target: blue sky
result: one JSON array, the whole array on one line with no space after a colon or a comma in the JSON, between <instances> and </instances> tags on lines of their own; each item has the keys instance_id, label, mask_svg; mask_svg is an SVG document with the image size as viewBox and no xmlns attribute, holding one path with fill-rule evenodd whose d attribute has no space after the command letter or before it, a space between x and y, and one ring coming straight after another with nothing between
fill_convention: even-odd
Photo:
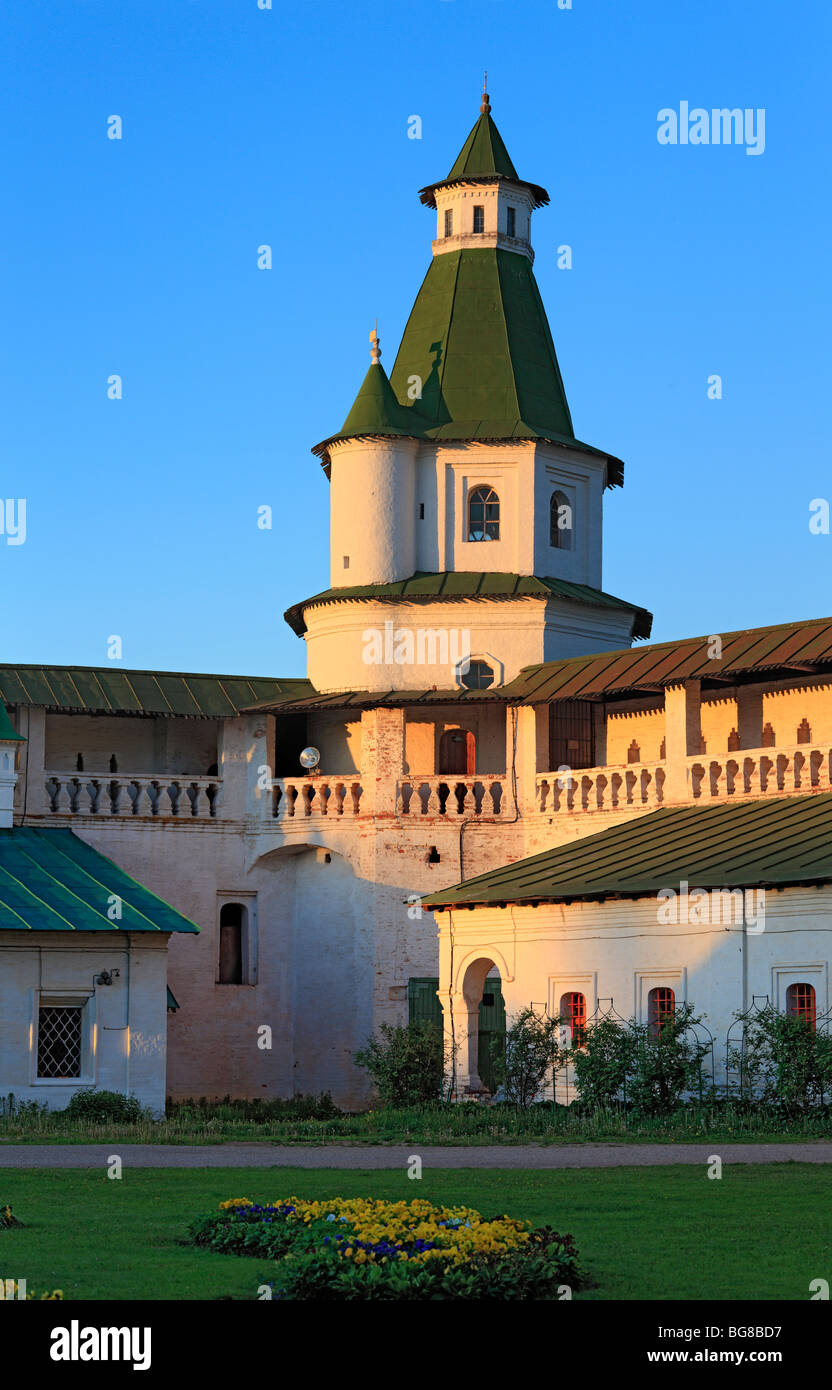
<instances>
[{"instance_id":1,"label":"blue sky","mask_svg":"<svg viewBox=\"0 0 832 1390\"><path fill-rule=\"evenodd\" d=\"M340 427L368 365L368 332L376 315L388 370L429 258L434 216L419 205L417 189L445 175L477 116L482 70L487 67L494 116L520 175L548 187L552 204L534 217L535 271L549 315L578 436L626 459L626 488L606 494L604 588L654 611L656 640L832 613L832 536L809 533L809 501L832 495L828 418L830 351L829 8L820 1L704 0L693 6L611 0L468 0L302 0L263 10L249 0L5 0L0 75L5 213L0 225L2 296L0 497L27 498L27 543L0 546L5 661L106 665L108 636L122 636L124 666L280 675L304 674L305 649L281 618L288 604L328 586L328 485L309 447ZM693 106L766 109L766 152L750 157L741 146L660 146L656 113L686 100ZM257 246L273 245L274 270L257 270ZM257 529L257 506L274 507L274 529ZM556 247L573 246L573 270L558 270ZM107 400L107 378L122 375L123 400ZM123 140L107 139L109 115L123 117ZM707 399L710 375L723 377L723 400ZM407 139L410 115L422 117L422 140Z\"/></svg>"}]
</instances>

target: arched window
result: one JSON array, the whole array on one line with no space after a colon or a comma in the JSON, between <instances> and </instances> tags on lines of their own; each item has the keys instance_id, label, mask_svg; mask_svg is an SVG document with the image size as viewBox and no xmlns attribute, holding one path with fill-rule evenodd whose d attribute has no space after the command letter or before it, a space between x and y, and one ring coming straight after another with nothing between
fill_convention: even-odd
<instances>
[{"instance_id":1,"label":"arched window","mask_svg":"<svg viewBox=\"0 0 832 1390\"><path fill-rule=\"evenodd\" d=\"M586 999L584 994L580 992L570 992L563 995L560 1002L560 1016L563 1021L570 1026L572 1035L572 1046L576 1048L583 1047L586 1041Z\"/></svg>"},{"instance_id":2,"label":"arched window","mask_svg":"<svg viewBox=\"0 0 832 1390\"><path fill-rule=\"evenodd\" d=\"M816 996L814 987L807 983L794 983L789 986L786 992L786 1011L788 1016L802 1019L814 1032L816 1017Z\"/></svg>"},{"instance_id":3,"label":"arched window","mask_svg":"<svg viewBox=\"0 0 832 1390\"><path fill-rule=\"evenodd\" d=\"M467 671L459 675L459 679L462 686L468 689L487 689L494 683L494 669L484 660L476 659L469 662Z\"/></svg>"},{"instance_id":4,"label":"arched window","mask_svg":"<svg viewBox=\"0 0 832 1390\"><path fill-rule=\"evenodd\" d=\"M485 541L498 540L500 533L500 508L499 497L492 487L480 486L470 491L468 502L468 541Z\"/></svg>"},{"instance_id":5,"label":"arched window","mask_svg":"<svg viewBox=\"0 0 832 1390\"><path fill-rule=\"evenodd\" d=\"M244 935L246 920L246 908L238 903L226 903L221 906L220 915L218 982L222 984L243 984L243 965Z\"/></svg>"},{"instance_id":6,"label":"arched window","mask_svg":"<svg viewBox=\"0 0 832 1390\"><path fill-rule=\"evenodd\" d=\"M561 550L572 550L573 522L572 507L565 493L557 490L552 493L550 501L550 545Z\"/></svg>"},{"instance_id":7,"label":"arched window","mask_svg":"<svg viewBox=\"0 0 832 1390\"><path fill-rule=\"evenodd\" d=\"M648 1027L650 1036L655 1038L659 1036L663 1024L672 1020L675 1014L675 995L673 989L666 987L650 989L648 996Z\"/></svg>"}]
</instances>

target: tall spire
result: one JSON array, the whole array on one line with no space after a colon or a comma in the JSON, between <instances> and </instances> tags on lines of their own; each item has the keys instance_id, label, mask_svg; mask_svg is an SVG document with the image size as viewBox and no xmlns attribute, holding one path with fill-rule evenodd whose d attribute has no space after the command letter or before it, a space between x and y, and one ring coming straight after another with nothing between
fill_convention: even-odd
<instances>
[{"instance_id":1,"label":"tall spire","mask_svg":"<svg viewBox=\"0 0 832 1390\"><path fill-rule=\"evenodd\" d=\"M371 363L378 366L382 354L381 353L380 342L377 330L377 319L375 325L369 336L369 340L371 345Z\"/></svg>"},{"instance_id":2,"label":"tall spire","mask_svg":"<svg viewBox=\"0 0 832 1390\"><path fill-rule=\"evenodd\" d=\"M487 90L487 70L484 74L483 89L482 99L480 109L481 115L485 115L490 114L491 108L489 97Z\"/></svg>"}]
</instances>

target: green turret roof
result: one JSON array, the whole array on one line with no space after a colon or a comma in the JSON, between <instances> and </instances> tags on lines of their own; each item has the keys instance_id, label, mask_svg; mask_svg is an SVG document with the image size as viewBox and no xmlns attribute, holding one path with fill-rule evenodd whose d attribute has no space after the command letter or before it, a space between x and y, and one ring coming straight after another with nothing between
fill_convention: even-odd
<instances>
[{"instance_id":1,"label":"green turret roof","mask_svg":"<svg viewBox=\"0 0 832 1390\"><path fill-rule=\"evenodd\" d=\"M25 741L24 737L16 732L11 723L11 721L2 700L0 700L0 742L19 741Z\"/></svg>"},{"instance_id":2,"label":"green turret roof","mask_svg":"<svg viewBox=\"0 0 832 1390\"><path fill-rule=\"evenodd\" d=\"M517 181L518 175L495 123L489 112L483 112L474 126L448 175L448 181L492 175L501 175Z\"/></svg>"},{"instance_id":3,"label":"green turret roof","mask_svg":"<svg viewBox=\"0 0 832 1390\"><path fill-rule=\"evenodd\" d=\"M529 256L493 245L445 251L433 257L411 312L390 378L375 361L340 432L314 447L328 473L330 464L329 446L337 440L366 435L411 437L434 440L543 440L608 459L606 486L623 485L623 462L576 438L554 344ZM486 93L481 113L446 181L510 179L521 183L491 115ZM544 190L526 183L538 203L549 200ZM421 382L421 397L413 399L413 380Z\"/></svg>"},{"instance_id":4,"label":"green turret roof","mask_svg":"<svg viewBox=\"0 0 832 1390\"><path fill-rule=\"evenodd\" d=\"M400 405L381 363L373 362L369 368L357 396L340 432L335 438L348 438L369 435L382 436L391 435L408 436L422 433L422 423L412 414Z\"/></svg>"}]
</instances>

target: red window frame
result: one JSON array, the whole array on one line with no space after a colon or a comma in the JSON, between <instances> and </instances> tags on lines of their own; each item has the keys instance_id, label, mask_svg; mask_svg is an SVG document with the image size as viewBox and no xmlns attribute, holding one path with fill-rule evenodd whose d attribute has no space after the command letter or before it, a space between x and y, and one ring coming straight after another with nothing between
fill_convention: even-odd
<instances>
[{"instance_id":1,"label":"red window frame","mask_svg":"<svg viewBox=\"0 0 832 1390\"><path fill-rule=\"evenodd\" d=\"M676 1008L675 993L671 987L657 987L650 990L648 996L648 1024L650 1037L659 1037L662 1025L666 1020L674 1018Z\"/></svg>"},{"instance_id":2,"label":"red window frame","mask_svg":"<svg viewBox=\"0 0 832 1390\"><path fill-rule=\"evenodd\" d=\"M806 982L798 982L788 986L786 993L786 1011L788 1016L802 1019L814 1032L816 1024L816 994L814 986Z\"/></svg>"},{"instance_id":3,"label":"red window frame","mask_svg":"<svg viewBox=\"0 0 832 1390\"><path fill-rule=\"evenodd\" d=\"M583 1047L586 1041L586 1024L587 1020L586 999L585 995L577 990L565 994L561 1000L561 1015L571 1027L572 1035L572 1046L576 1048Z\"/></svg>"}]
</instances>

